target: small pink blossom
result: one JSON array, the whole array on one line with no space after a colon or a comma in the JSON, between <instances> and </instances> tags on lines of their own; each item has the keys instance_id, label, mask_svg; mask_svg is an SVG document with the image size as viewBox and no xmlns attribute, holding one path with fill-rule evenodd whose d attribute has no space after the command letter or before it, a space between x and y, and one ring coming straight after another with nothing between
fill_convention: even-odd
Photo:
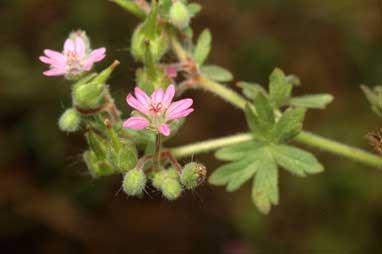
<instances>
[{"instance_id":1,"label":"small pink blossom","mask_svg":"<svg viewBox=\"0 0 382 254\"><path fill-rule=\"evenodd\" d=\"M40 61L50 65L50 70L44 72L43 74L47 76L74 75L80 74L86 71L90 71L95 63L101 61L105 56L106 48L99 48L91 51L86 44L80 33L73 33L73 36L67 38L64 44L64 48L62 53L53 50L47 49L44 50L44 56L39 57Z\"/></svg>"},{"instance_id":2,"label":"small pink blossom","mask_svg":"<svg viewBox=\"0 0 382 254\"><path fill-rule=\"evenodd\" d=\"M132 116L123 123L123 128L143 129L150 128L166 136L170 136L170 128L169 123L173 120L186 117L195 110L191 107L193 103L193 100L189 98L173 102L172 103L175 93L175 85L170 85L164 92L162 88L157 89L150 97L143 91L137 87L134 89L135 97L131 94L128 94L127 99L127 103L141 114L138 116Z\"/></svg>"},{"instance_id":3,"label":"small pink blossom","mask_svg":"<svg viewBox=\"0 0 382 254\"><path fill-rule=\"evenodd\" d=\"M171 78L176 78L177 76L177 68L174 66L171 66L167 67L167 75Z\"/></svg>"}]
</instances>

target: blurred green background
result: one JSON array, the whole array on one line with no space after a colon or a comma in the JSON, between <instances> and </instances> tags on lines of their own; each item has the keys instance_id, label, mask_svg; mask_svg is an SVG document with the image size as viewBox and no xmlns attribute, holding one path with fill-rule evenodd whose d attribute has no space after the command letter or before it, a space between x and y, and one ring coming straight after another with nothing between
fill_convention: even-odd
<instances>
[{"instance_id":1,"label":"blurred green background","mask_svg":"<svg viewBox=\"0 0 382 254\"><path fill-rule=\"evenodd\" d=\"M121 177L117 176L98 180L91 179L79 157L86 145L80 134L68 135L59 131L56 124L59 116L70 104L70 90L67 82L59 78L46 78L41 73L46 67L37 60L45 47L61 50L63 42L69 32L79 28L86 30L92 39L94 47L107 46L107 59L97 66L99 70L118 58L122 63L110 81L112 92L127 117L124 98L134 85L134 71L137 67L128 52L130 36L138 20L107 0L0 0L0 98L0 253L180 253L264 254L291 253L382 253L382 172L317 150L313 151L327 168L323 174L302 179L281 172L280 189L281 203L267 216L260 215L251 203L249 184L236 193L226 193L223 189L206 184L192 192L187 192L176 202L167 202L152 191L142 199L127 198L120 190ZM297 89L297 94L331 92L337 99L324 111L310 111L305 126L307 130L370 150L364 137L367 132L382 127L382 123L371 111L359 88L360 83L372 85L382 84L382 0L199 0L204 7L203 13L192 23L196 33L209 26L214 35L214 47L209 63L219 64L232 70L238 80L255 81L266 84L270 72L277 66L301 78L303 86ZM194 91L187 94L195 99L196 111L171 145L178 145L246 130L241 112L216 97L200 91ZM210 155L197 155L192 159L204 162L210 172L220 164Z\"/></svg>"}]
</instances>

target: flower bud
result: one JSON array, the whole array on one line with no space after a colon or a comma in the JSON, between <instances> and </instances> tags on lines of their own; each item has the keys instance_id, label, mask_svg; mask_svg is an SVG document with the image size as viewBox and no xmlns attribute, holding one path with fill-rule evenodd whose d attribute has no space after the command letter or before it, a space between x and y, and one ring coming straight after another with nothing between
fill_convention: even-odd
<instances>
[{"instance_id":1,"label":"flower bud","mask_svg":"<svg viewBox=\"0 0 382 254\"><path fill-rule=\"evenodd\" d=\"M152 179L152 186L159 190L163 187L162 186L163 182L167 179L172 179L176 180L179 178L179 174L178 173L174 168L169 168L171 169L164 170L158 171L160 172L155 172Z\"/></svg>"},{"instance_id":2,"label":"flower bud","mask_svg":"<svg viewBox=\"0 0 382 254\"><path fill-rule=\"evenodd\" d=\"M176 199L181 195L182 189L182 188L178 180L171 178L167 178L162 182L161 189L162 193L164 197L171 201Z\"/></svg>"},{"instance_id":3,"label":"flower bud","mask_svg":"<svg viewBox=\"0 0 382 254\"><path fill-rule=\"evenodd\" d=\"M91 175L95 178L103 176L107 176L112 174L114 173L113 168L106 160L99 160L93 151L87 151L83 154L83 158Z\"/></svg>"},{"instance_id":4,"label":"flower bud","mask_svg":"<svg viewBox=\"0 0 382 254\"><path fill-rule=\"evenodd\" d=\"M133 34L132 38L131 47L131 52L135 59L139 61L145 61L145 55L147 48L154 62L156 62L165 54L168 49L168 40L163 34L155 36L155 38L149 41L144 33L141 25L136 28Z\"/></svg>"},{"instance_id":5,"label":"flower bud","mask_svg":"<svg viewBox=\"0 0 382 254\"><path fill-rule=\"evenodd\" d=\"M182 171L180 178L181 183L188 189L194 189L204 181L206 176L206 170L205 166L199 163L193 162L192 162L185 165Z\"/></svg>"},{"instance_id":6,"label":"flower bud","mask_svg":"<svg viewBox=\"0 0 382 254\"><path fill-rule=\"evenodd\" d=\"M128 171L132 169L136 166L138 158L137 157L137 151L135 146L130 144L123 144L121 148L118 152L118 153L113 150L114 149L109 149L108 153L108 157L110 161L112 161L115 166L117 171L122 173Z\"/></svg>"},{"instance_id":7,"label":"flower bud","mask_svg":"<svg viewBox=\"0 0 382 254\"><path fill-rule=\"evenodd\" d=\"M80 126L81 120L81 115L74 109L69 109L65 111L60 118L58 123L59 127L62 131L70 132L74 132L78 130Z\"/></svg>"},{"instance_id":8,"label":"flower bud","mask_svg":"<svg viewBox=\"0 0 382 254\"><path fill-rule=\"evenodd\" d=\"M191 16L187 7L185 4L179 1L177 1L172 5L170 9L169 16L170 23L174 25L176 27L181 30L185 28L189 25Z\"/></svg>"},{"instance_id":9,"label":"flower bud","mask_svg":"<svg viewBox=\"0 0 382 254\"><path fill-rule=\"evenodd\" d=\"M129 195L130 196L136 196L142 194L144 188L146 184L146 176L142 170L133 169L126 173L124 177L122 187L125 193Z\"/></svg>"},{"instance_id":10,"label":"flower bud","mask_svg":"<svg viewBox=\"0 0 382 254\"><path fill-rule=\"evenodd\" d=\"M94 109L100 106L103 96L103 94L105 90L104 84L100 83L91 82L91 83L77 85L73 87L73 98L75 105L81 107L79 108L88 109Z\"/></svg>"}]
</instances>

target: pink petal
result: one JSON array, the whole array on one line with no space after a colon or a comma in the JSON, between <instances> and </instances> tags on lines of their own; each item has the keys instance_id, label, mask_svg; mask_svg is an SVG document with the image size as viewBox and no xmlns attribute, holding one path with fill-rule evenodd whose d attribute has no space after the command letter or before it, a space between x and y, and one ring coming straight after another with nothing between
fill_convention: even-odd
<instances>
[{"instance_id":1,"label":"pink petal","mask_svg":"<svg viewBox=\"0 0 382 254\"><path fill-rule=\"evenodd\" d=\"M172 101L174 97L175 93L175 87L172 83L166 90L163 96L162 102L165 108L168 108Z\"/></svg>"},{"instance_id":2,"label":"pink petal","mask_svg":"<svg viewBox=\"0 0 382 254\"><path fill-rule=\"evenodd\" d=\"M45 49L44 52L44 54L53 60L61 63L66 63L66 57L62 54L56 51L51 50L47 49Z\"/></svg>"},{"instance_id":3,"label":"pink petal","mask_svg":"<svg viewBox=\"0 0 382 254\"><path fill-rule=\"evenodd\" d=\"M80 59L82 59L85 55L86 47L84 42L82 38L78 36L79 37L76 37L75 43L76 51L78 54Z\"/></svg>"},{"instance_id":4,"label":"pink petal","mask_svg":"<svg viewBox=\"0 0 382 254\"><path fill-rule=\"evenodd\" d=\"M88 71L89 70L92 68L93 64L100 61L105 58L105 54L106 50L105 48L99 48L97 49L92 51L89 56L86 60L83 66L84 69Z\"/></svg>"},{"instance_id":5,"label":"pink petal","mask_svg":"<svg viewBox=\"0 0 382 254\"><path fill-rule=\"evenodd\" d=\"M157 102L157 103L162 102L163 95L164 93L163 94L163 90L164 89L160 88L156 90L155 90L151 96L152 101Z\"/></svg>"},{"instance_id":6,"label":"pink petal","mask_svg":"<svg viewBox=\"0 0 382 254\"><path fill-rule=\"evenodd\" d=\"M64 52L65 54L69 52L74 51L75 47L74 43L72 39L66 39L65 43L64 44Z\"/></svg>"},{"instance_id":7,"label":"pink petal","mask_svg":"<svg viewBox=\"0 0 382 254\"><path fill-rule=\"evenodd\" d=\"M172 120L180 118L182 118L186 117L194 111L193 107L175 114L167 115L166 120Z\"/></svg>"},{"instance_id":8,"label":"pink petal","mask_svg":"<svg viewBox=\"0 0 382 254\"><path fill-rule=\"evenodd\" d=\"M133 96L130 94L129 93L126 99L126 100L128 104L129 105L133 108L144 114L149 115L150 113L146 107L139 101Z\"/></svg>"},{"instance_id":9,"label":"pink petal","mask_svg":"<svg viewBox=\"0 0 382 254\"><path fill-rule=\"evenodd\" d=\"M177 75L177 68L172 66L171 66L167 68L167 75L171 78L175 78Z\"/></svg>"},{"instance_id":10,"label":"pink petal","mask_svg":"<svg viewBox=\"0 0 382 254\"><path fill-rule=\"evenodd\" d=\"M58 76L67 74L67 71L63 69L59 69L56 68L43 72L43 75L48 76Z\"/></svg>"},{"instance_id":11,"label":"pink petal","mask_svg":"<svg viewBox=\"0 0 382 254\"><path fill-rule=\"evenodd\" d=\"M151 100L149 96L142 90L138 87L137 86L134 90L135 92L135 96L139 102L147 108L149 108L151 103Z\"/></svg>"},{"instance_id":12,"label":"pink petal","mask_svg":"<svg viewBox=\"0 0 382 254\"><path fill-rule=\"evenodd\" d=\"M173 117L184 111L188 109L192 106L193 102L193 100L191 99L182 99L171 104L168 109L167 112L167 118L170 119L174 119Z\"/></svg>"},{"instance_id":13,"label":"pink petal","mask_svg":"<svg viewBox=\"0 0 382 254\"><path fill-rule=\"evenodd\" d=\"M89 56L88 60L90 60L94 62L98 62L102 60L105 56L106 48L102 47L104 48L99 48L92 51Z\"/></svg>"},{"instance_id":14,"label":"pink petal","mask_svg":"<svg viewBox=\"0 0 382 254\"><path fill-rule=\"evenodd\" d=\"M160 133L164 135L165 136L169 136L170 134L170 127L166 124L162 124L164 125L160 125L158 129Z\"/></svg>"},{"instance_id":15,"label":"pink petal","mask_svg":"<svg viewBox=\"0 0 382 254\"><path fill-rule=\"evenodd\" d=\"M46 64L47 64L51 65L55 67L63 68L67 65L65 63L57 61L54 59L49 58L45 56L41 56L40 55L39 60L42 62Z\"/></svg>"},{"instance_id":16,"label":"pink petal","mask_svg":"<svg viewBox=\"0 0 382 254\"><path fill-rule=\"evenodd\" d=\"M149 126L149 123L147 119L143 117L135 116L136 117L131 117L126 120L123 124L124 129L125 128L142 129L143 129Z\"/></svg>"}]
</instances>

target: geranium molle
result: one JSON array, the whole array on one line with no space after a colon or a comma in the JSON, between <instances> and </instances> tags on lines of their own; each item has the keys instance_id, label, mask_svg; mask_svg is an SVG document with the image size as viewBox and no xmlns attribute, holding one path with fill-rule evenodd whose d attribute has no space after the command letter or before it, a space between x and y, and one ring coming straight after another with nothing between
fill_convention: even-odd
<instances>
[{"instance_id":1,"label":"geranium molle","mask_svg":"<svg viewBox=\"0 0 382 254\"><path fill-rule=\"evenodd\" d=\"M126 120L123 125L124 128L143 129L150 128L166 136L170 136L170 128L168 124L173 120L186 117L195 110L191 107L193 103L193 100L189 98L173 102L172 103L175 93L175 85L170 85L164 92L162 88L160 88L154 91L150 98L144 91L137 87L136 87L134 92L135 94L135 98L132 94L128 94L127 99L127 104L142 114L139 116L133 116Z\"/></svg>"},{"instance_id":2,"label":"geranium molle","mask_svg":"<svg viewBox=\"0 0 382 254\"><path fill-rule=\"evenodd\" d=\"M40 56L39 58L42 62L50 65L50 70L44 72L43 74L47 76L74 75L78 75L86 71L90 71L95 63L101 61L105 56L106 48L99 48L92 51L90 50L88 45L82 37L85 33L75 32L68 38L66 40L64 44L64 48L62 53L53 50L47 49L44 50L44 56Z\"/></svg>"}]
</instances>

